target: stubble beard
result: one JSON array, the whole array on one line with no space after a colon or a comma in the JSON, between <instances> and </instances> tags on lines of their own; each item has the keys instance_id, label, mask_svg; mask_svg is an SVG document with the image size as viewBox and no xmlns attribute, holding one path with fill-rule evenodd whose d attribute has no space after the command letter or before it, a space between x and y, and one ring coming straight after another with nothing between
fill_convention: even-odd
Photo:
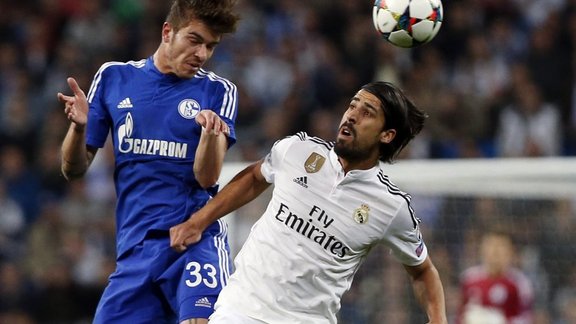
<instances>
[{"instance_id":1,"label":"stubble beard","mask_svg":"<svg viewBox=\"0 0 576 324\"><path fill-rule=\"evenodd\" d=\"M347 161L352 162L357 162L362 161L368 158L367 152L359 148L354 140L348 145L342 141L337 140L334 147L334 150L337 155Z\"/></svg>"}]
</instances>

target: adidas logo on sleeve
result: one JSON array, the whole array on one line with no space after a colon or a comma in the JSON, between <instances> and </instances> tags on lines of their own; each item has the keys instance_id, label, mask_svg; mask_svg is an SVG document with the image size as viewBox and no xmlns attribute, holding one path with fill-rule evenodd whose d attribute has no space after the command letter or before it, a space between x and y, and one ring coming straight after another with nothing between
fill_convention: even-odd
<instances>
[{"instance_id":1,"label":"adidas logo on sleeve","mask_svg":"<svg viewBox=\"0 0 576 324\"><path fill-rule=\"evenodd\" d=\"M205 307L212 308L212 304L207 297L202 297L195 302L195 306Z\"/></svg>"}]
</instances>

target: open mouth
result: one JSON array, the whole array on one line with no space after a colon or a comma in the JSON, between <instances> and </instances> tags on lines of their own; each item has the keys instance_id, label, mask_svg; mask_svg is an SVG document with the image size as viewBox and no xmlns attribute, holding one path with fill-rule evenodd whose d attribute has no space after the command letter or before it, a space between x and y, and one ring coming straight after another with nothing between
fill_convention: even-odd
<instances>
[{"instance_id":1,"label":"open mouth","mask_svg":"<svg viewBox=\"0 0 576 324\"><path fill-rule=\"evenodd\" d=\"M349 124L347 123L340 126L340 134L346 136L354 136L354 128Z\"/></svg>"},{"instance_id":2,"label":"open mouth","mask_svg":"<svg viewBox=\"0 0 576 324\"><path fill-rule=\"evenodd\" d=\"M342 137L353 137L355 134L355 132L353 128L348 124L343 124L340 128L339 135Z\"/></svg>"},{"instance_id":3,"label":"open mouth","mask_svg":"<svg viewBox=\"0 0 576 324\"><path fill-rule=\"evenodd\" d=\"M199 70L201 65L197 63L186 63L187 66L190 70L197 71Z\"/></svg>"}]
</instances>

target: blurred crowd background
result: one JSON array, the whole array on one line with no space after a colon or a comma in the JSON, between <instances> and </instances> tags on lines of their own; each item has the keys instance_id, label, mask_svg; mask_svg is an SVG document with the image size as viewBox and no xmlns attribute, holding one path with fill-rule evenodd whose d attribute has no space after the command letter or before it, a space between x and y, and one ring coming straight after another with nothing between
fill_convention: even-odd
<instances>
[{"instance_id":1,"label":"blurred crowd background","mask_svg":"<svg viewBox=\"0 0 576 324\"><path fill-rule=\"evenodd\" d=\"M430 43L413 50L394 48L377 35L372 24L372 2L368 0L238 0L242 19L236 34L224 38L207 68L235 82L239 89L238 142L228 154L227 161L252 161L262 157L275 140L301 130L329 140L335 137L337 124L352 95L362 85L373 80L391 81L401 86L430 117L424 131L403 155L402 159L452 159L561 156L576 156L576 0L444 0L445 21L437 37ZM114 191L112 183L113 162L110 147L101 150L84 180L66 183L60 173L59 147L69 124L56 98L56 92L69 93L65 77L74 76L86 92L96 71L103 62L137 60L152 55L160 41L160 30L170 1L155 0L0 0L0 323L88 323L114 263ZM422 207L421 216L430 223L428 236L442 268L450 302L448 311L453 311L458 288L458 273L476 260L473 252L481 225L499 222L511 228L519 242L526 271L533 271L537 293L538 323L576 323L576 247L572 237L576 230L576 208L573 200L499 203L484 199L443 199L433 211ZM360 284L344 300L343 323L393 323L392 310L400 312L397 323L409 323L406 310L387 298L401 273L384 265L371 267L369 262L365 272L368 284L387 270L379 296L391 308L381 307L355 295ZM365 314L372 307L388 320Z\"/></svg>"}]
</instances>

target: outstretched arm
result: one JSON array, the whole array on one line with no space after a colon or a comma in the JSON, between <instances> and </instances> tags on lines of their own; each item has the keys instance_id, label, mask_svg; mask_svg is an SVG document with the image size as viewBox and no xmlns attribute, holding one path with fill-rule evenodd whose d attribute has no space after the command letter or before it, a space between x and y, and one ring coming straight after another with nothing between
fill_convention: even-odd
<instances>
[{"instance_id":1,"label":"outstretched arm","mask_svg":"<svg viewBox=\"0 0 576 324\"><path fill-rule=\"evenodd\" d=\"M212 199L201 209L192 215L187 221L175 226L170 229L170 243L172 248L180 252L185 250L188 245L198 242L205 228L218 219L241 207L254 199L271 185L265 180L260 170L262 162L262 160L250 165L240 172Z\"/></svg>"},{"instance_id":2,"label":"outstretched arm","mask_svg":"<svg viewBox=\"0 0 576 324\"><path fill-rule=\"evenodd\" d=\"M87 149L85 138L88 110L88 103L85 94L80 88L75 79L69 77L67 80L69 86L73 92L73 96L67 96L60 93L57 94L58 99L65 105L64 111L71 123L67 133L62 144L61 169L64 176L67 180L81 177L87 170L97 152L96 148Z\"/></svg>"},{"instance_id":3,"label":"outstretched arm","mask_svg":"<svg viewBox=\"0 0 576 324\"><path fill-rule=\"evenodd\" d=\"M437 270L428 256L423 263L417 266L404 266L411 278L414 292L418 301L426 311L430 324L447 324L447 319L445 305L445 297L441 281Z\"/></svg>"}]
</instances>

